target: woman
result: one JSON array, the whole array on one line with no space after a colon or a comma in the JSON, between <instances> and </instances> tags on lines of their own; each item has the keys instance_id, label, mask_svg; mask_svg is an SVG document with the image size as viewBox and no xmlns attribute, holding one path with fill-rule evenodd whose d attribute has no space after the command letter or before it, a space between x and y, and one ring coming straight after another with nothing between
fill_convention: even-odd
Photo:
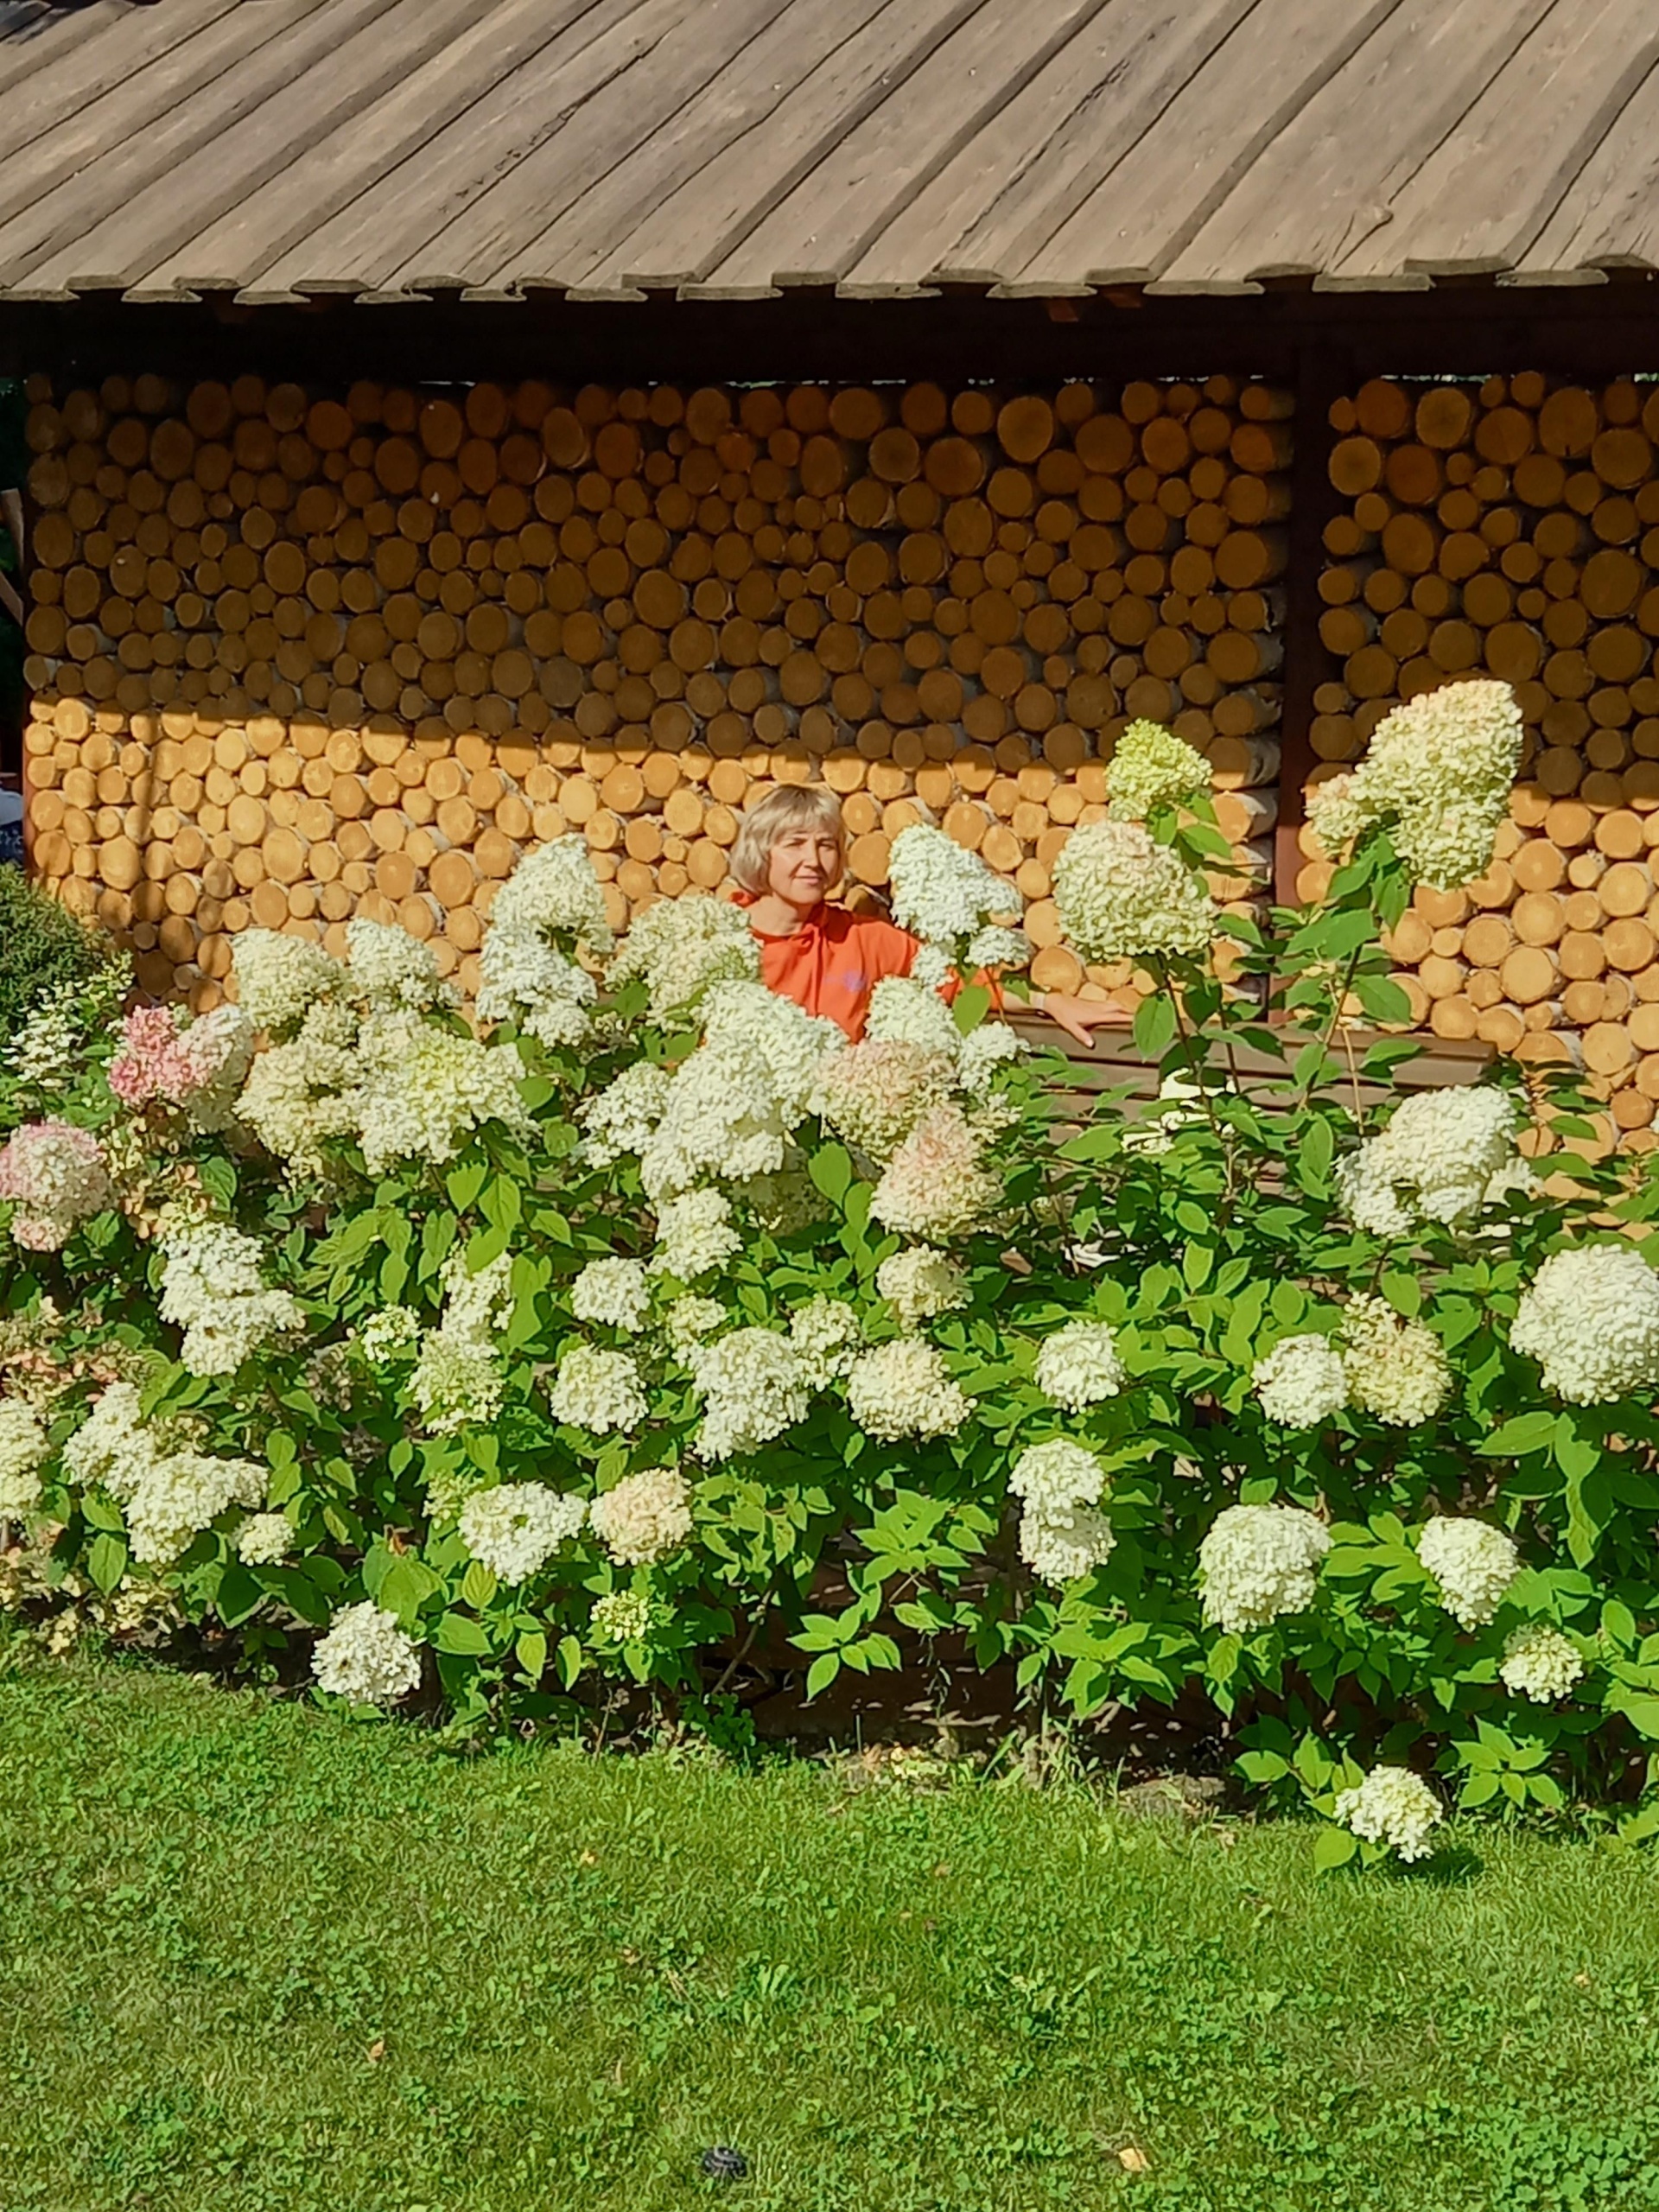
<instances>
[{"instance_id":1,"label":"woman","mask_svg":"<svg viewBox=\"0 0 1659 2212\"><path fill-rule=\"evenodd\" d=\"M837 798L823 785L785 785L768 792L743 818L730 863L760 950L763 980L770 988L811 1012L835 1020L854 1041L862 1035L874 986L883 978L909 974L920 941L887 919L827 902L843 874L845 834ZM1057 993L1033 992L1031 1004L1085 1046L1097 1026L1124 1027L1132 1018L1122 1008Z\"/></svg>"}]
</instances>

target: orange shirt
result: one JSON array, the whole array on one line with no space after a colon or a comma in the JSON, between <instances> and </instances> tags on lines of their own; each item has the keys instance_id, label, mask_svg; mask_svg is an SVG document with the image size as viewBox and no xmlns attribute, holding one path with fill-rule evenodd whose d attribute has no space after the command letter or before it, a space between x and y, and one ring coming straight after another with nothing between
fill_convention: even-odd
<instances>
[{"instance_id":1,"label":"orange shirt","mask_svg":"<svg viewBox=\"0 0 1659 2212\"><path fill-rule=\"evenodd\" d=\"M791 937L774 937L753 931L760 950L762 980L769 988L814 1014L833 1020L855 1042L863 1033L874 985L886 977L909 975L920 942L907 931L878 916L856 913L842 906L823 903L814 909L801 929Z\"/></svg>"}]
</instances>

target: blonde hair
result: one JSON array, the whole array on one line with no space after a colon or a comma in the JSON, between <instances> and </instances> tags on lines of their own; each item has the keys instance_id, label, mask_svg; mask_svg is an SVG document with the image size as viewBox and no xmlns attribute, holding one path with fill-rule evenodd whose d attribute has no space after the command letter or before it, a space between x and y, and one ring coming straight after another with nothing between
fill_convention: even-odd
<instances>
[{"instance_id":1,"label":"blonde hair","mask_svg":"<svg viewBox=\"0 0 1659 2212\"><path fill-rule=\"evenodd\" d=\"M823 785L779 785L745 812L732 853L729 871L740 887L755 896L766 891L772 852L782 836L797 830L811 829L832 832L845 849L845 835L839 801L835 793Z\"/></svg>"}]
</instances>

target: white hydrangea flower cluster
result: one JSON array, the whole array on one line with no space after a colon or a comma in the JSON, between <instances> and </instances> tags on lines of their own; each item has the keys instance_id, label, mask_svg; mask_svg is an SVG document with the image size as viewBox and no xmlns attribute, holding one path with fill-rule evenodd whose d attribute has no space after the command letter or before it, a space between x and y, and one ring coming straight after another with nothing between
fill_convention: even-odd
<instances>
[{"instance_id":1,"label":"white hydrangea flower cluster","mask_svg":"<svg viewBox=\"0 0 1659 2212\"><path fill-rule=\"evenodd\" d=\"M540 1570L558 1549L579 1534L588 1515L585 1499L534 1482L496 1484L471 1492L461 1503L457 1517L459 1532L468 1553L507 1585L518 1585Z\"/></svg>"},{"instance_id":2,"label":"white hydrangea flower cluster","mask_svg":"<svg viewBox=\"0 0 1659 2212\"><path fill-rule=\"evenodd\" d=\"M991 964L968 953L967 946L992 916L1020 912L1022 901L1014 887L995 876L976 853L967 850L941 830L915 823L901 830L891 846L889 884L893 916L899 925L925 941L978 966Z\"/></svg>"},{"instance_id":3,"label":"white hydrangea flower cluster","mask_svg":"<svg viewBox=\"0 0 1659 2212\"><path fill-rule=\"evenodd\" d=\"M846 1035L835 1022L812 1015L757 981L719 981L708 988L702 1001L705 1052L720 1052L734 1046L757 1050L766 1065L779 1110L785 1125L792 1128L810 1111L825 1061L845 1052Z\"/></svg>"},{"instance_id":4,"label":"white hydrangea flower cluster","mask_svg":"<svg viewBox=\"0 0 1659 2212\"><path fill-rule=\"evenodd\" d=\"M1211 789L1211 766L1201 753L1164 726L1147 719L1136 719L1121 734L1104 772L1111 816L1119 819L1143 823L1154 810L1179 807Z\"/></svg>"},{"instance_id":5,"label":"white hydrangea flower cluster","mask_svg":"<svg viewBox=\"0 0 1659 2212\"><path fill-rule=\"evenodd\" d=\"M359 1041L363 1072L362 1090L357 1103L359 1140L368 1173L378 1176L397 1159L423 1159L441 1166L453 1158L473 1130L493 1121L518 1136L530 1136L535 1126L518 1094L523 1066L514 1046L490 1046L407 1014L372 1015L363 1026Z\"/></svg>"},{"instance_id":6,"label":"white hydrangea flower cluster","mask_svg":"<svg viewBox=\"0 0 1659 2212\"><path fill-rule=\"evenodd\" d=\"M1380 1297L1364 1294L1351 1299L1343 1316L1344 1364L1350 1402L1390 1426L1415 1427L1433 1418L1443 1408L1452 1391L1452 1374L1438 1336L1423 1323L1403 1319Z\"/></svg>"},{"instance_id":7,"label":"white hydrangea flower cluster","mask_svg":"<svg viewBox=\"0 0 1659 2212\"><path fill-rule=\"evenodd\" d=\"M1414 1862L1429 1854L1431 1831L1443 1818L1441 1805L1429 1785L1406 1768L1382 1764L1372 1769L1359 1785L1338 1793L1335 1808L1337 1820L1361 1839L1391 1847L1402 1861Z\"/></svg>"},{"instance_id":8,"label":"white hydrangea flower cluster","mask_svg":"<svg viewBox=\"0 0 1659 2212\"><path fill-rule=\"evenodd\" d=\"M588 1033L599 989L594 977L578 963L532 934L496 927L492 920L480 953L480 977L475 1007L481 1020L512 1020L549 1049L580 1043Z\"/></svg>"},{"instance_id":9,"label":"white hydrangea flower cluster","mask_svg":"<svg viewBox=\"0 0 1659 2212\"><path fill-rule=\"evenodd\" d=\"M638 1362L626 1351L580 1344L569 1347L561 1357L548 1396L554 1420L599 1434L632 1430L645 1419L649 1408Z\"/></svg>"},{"instance_id":10,"label":"white hydrangea flower cluster","mask_svg":"<svg viewBox=\"0 0 1659 2212\"><path fill-rule=\"evenodd\" d=\"M703 1180L734 1180L778 1172L788 1160L790 1133L766 1058L757 1045L728 1041L717 1050L707 1048L691 1054L676 1072L664 1114L640 1154L640 1179L654 1205L680 1195Z\"/></svg>"},{"instance_id":11,"label":"white hydrangea flower cluster","mask_svg":"<svg viewBox=\"0 0 1659 2212\"><path fill-rule=\"evenodd\" d=\"M1005 969L1019 969L1027 965L1034 950L1024 931L1006 925L990 925L978 931L969 939L963 956L963 968L970 973Z\"/></svg>"},{"instance_id":12,"label":"white hydrangea flower cluster","mask_svg":"<svg viewBox=\"0 0 1659 2212\"><path fill-rule=\"evenodd\" d=\"M474 1274L468 1271L463 1252L454 1252L446 1262L441 1280L447 1302L438 1327L425 1333L408 1387L428 1432L435 1435L453 1434L469 1426L486 1426L499 1412L505 1393L505 1375L495 1350L495 1337L512 1318L512 1255L504 1252Z\"/></svg>"},{"instance_id":13,"label":"white hydrangea flower cluster","mask_svg":"<svg viewBox=\"0 0 1659 2212\"><path fill-rule=\"evenodd\" d=\"M1053 1404L1070 1411L1078 1411L1120 1394L1128 1381L1110 1326L1101 1321L1076 1320L1052 1331L1039 1345L1033 1370L1037 1386Z\"/></svg>"},{"instance_id":14,"label":"white hydrangea flower cluster","mask_svg":"<svg viewBox=\"0 0 1659 2212\"><path fill-rule=\"evenodd\" d=\"M117 1382L105 1389L84 1422L62 1448L64 1471L79 1487L100 1487L124 1506L131 1558L143 1565L168 1566L188 1548L193 1539L232 1504L251 1509L264 1506L269 1478L267 1469L249 1460L215 1458L178 1445L169 1433L144 1421L138 1389L130 1382Z\"/></svg>"},{"instance_id":15,"label":"white hydrangea flower cluster","mask_svg":"<svg viewBox=\"0 0 1659 2212\"><path fill-rule=\"evenodd\" d=\"M827 1060L821 1072L815 1108L831 1128L855 1148L877 1160L886 1160L929 1111L950 1102L956 1066L951 1052L899 1039L867 1038Z\"/></svg>"},{"instance_id":16,"label":"white hydrangea flower cluster","mask_svg":"<svg viewBox=\"0 0 1659 2212\"><path fill-rule=\"evenodd\" d=\"M983 1163L978 1135L960 1108L947 1103L928 1111L892 1154L873 1192L870 1211L874 1218L900 1236L946 1243L988 1224L1001 1205L1003 1195L1001 1181Z\"/></svg>"},{"instance_id":17,"label":"white hydrangea flower cluster","mask_svg":"<svg viewBox=\"0 0 1659 2212\"><path fill-rule=\"evenodd\" d=\"M620 1646L645 1642L655 1623L651 1600L642 1592L621 1589L603 1595L595 1602L590 1618L591 1632L596 1640Z\"/></svg>"},{"instance_id":18,"label":"white hydrangea flower cluster","mask_svg":"<svg viewBox=\"0 0 1659 2212\"><path fill-rule=\"evenodd\" d=\"M294 1039L271 1046L252 1060L235 1112L270 1153L285 1163L292 1177L321 1176L326 1166L323 1147L329 1139L351 1135L358 1125L356 1090L360 1071L357 1052L359 1022L353 1010L328 998L319 998L304 1011Z\"/></svg>"},{"instance_id":19,"label":"white hydrangea flower cluster","mask_svg":"<svg viewBox=\"0 0 1659 2212\"><path fill-rule=\"evenodd\" d=\"M454 1434L468 1427L488 1425L499 1414L504 1396L504 1382L499 1365L489 1351L463 1339L454 1338L441 1328L427 1332L410 1381L410 1393L420 1414L422 1427L432 1435Z\"/></svg>"},{"instance_id":20,"label":"white hydrangea flower cluster","mask_svg":"<svg viewBox=\"0 0 1659 2212\"><path fill-rule=\"evenodd\" d=\"M706 1185L662 1203L658 1211L658 1237L650 1266L652 1272L666 1274L682 1282L690 1283L711 1272L742 1249L743 1239L734 1224L730 1202L722 1191Z\"/></svg>"},{"instance_id":21,"label":"white hydrangea flower cluster","mask_svg":"<svg viewBox=\"0 0 1659 2212\"><path fill-rule=\"evenodd\" d=\"M1498 1671L1500 1678L1510 1693L1540 1703L1552 1703L1569 1695L1587 1671L1580 1648L1561 1631L1546 1624L1529 1623L1513 1631L1507 1638Z\"/></svg>"},{"instance_id":22,"label":"white hydrangea flower cluster","mask_svg":"<svg viewBox=\"0 0 1659 2212\"><path fill-rule=\"evenodd\" d=\"M865 1035L869 1041L906 1044L946 1057L954 1071L960 1050L962 1038L950 1007L933 987L913 976L882 977L874 987L867 1014Z\"/></svg>"},{"instance_id":23,"label":"white hydrangea flower cluster","mask_svg":"<svg viewBox=\"0 0 1659 2212\"><path fill-rule=\"evenodd\" d=\"M104 1150L91 1132L60 1120L49 1119L16 1128L0 1148L0 1201L11 1201L15 1208L10 1224L11 1239L22 1249L37 1251L60 1250L79 1224L114 1203L114 1192Z\"/></svg>"},{"instance_id":24,"label":"white hydrangea flower cluster","mask_svg":"<svg viewBox=\"0 0 1659 2212\"><path fill-rule=\"evenodd\" d=\"M625 1565L653 1565L690 1541L694 1529L690 1487L677 1468L657 1467L628 1476L593 1500L588 1512L591 1525L613 1560Z\"/></svg>"},{"instance_id":25,"label":"white hydrangea flower cluster","mask_svg":"<svg viewBox=\"0 0 1659 2212\"><path fill-rule=\"evenodd\" d=\"M1519 1553L1507 1533L1472 1517L1432 1516L1425 1524L1416 1545L1421 1563L1438 1587L1440 1604L1467 1630L1489 1624L1522 1567Z\"/></svg>"},{"instance_id":26,"label":"white hydrangea flower cluster","mask_svg":"<svg viewBox=\"0 0 1659 2212\"><path fill-rule=\"evenodd\" d=\"M1173 954L1195 956L1207 950L1217 932L1219 915L1205 887L1171 849L1156 843L1139 823L1105 819L1074 828L1053 864L1053 893L1068 943L1089 964Z\"/></svg>"},{"instance_id":27,"label":"white hydrangea flower cluster","mask_svg":"<svg viewBox=\"0 0 1659 2212\"><path fill-rule=\"evenodd\" d=\"M1356 770L1309 789L1307 814L1326 849L1336 853L1371 824L1389 823L1395 849L1417 880L1438 889L1456 889L1484 874L1491 862L1497 830L1508 816L1510 793L1521 759L1523 723L1513 690L1504 682L1482 678L1452 683L1394 708L1374 733L1368 753Z\"/></svg>"},{"instance_id":28,"label":"white hydrangea flower cluster","mask_svg":"<svg viewBox=\"0 0 1659 2212\"><path fill-rule=\"evenodd\" d=\"M1283 1339L1252 1369L1252 1383L1266 1419L1291 1429L1319 1427L1347 1408L1349 1401L1348 1376L1341 1351L1330 1338L1316 1333L1300 1333Z\"/></svg>"},{"instance_id":29,"label":"white hydrangea flower cluster","mask_svg":"<svg viewBox=\"0 0 1659 2212\"><path fill-rule=\"evenodd\" d=\"M1510 1337L1513 1349L1540 1361L1544 1387L1571 1403L1598 1403L1653 1391L1659 1383L1659 1279L1639 1249L1627 1243L1605 1243L1568 1249L1549 1255L1520 1300Z\"/></svg>"},{"instance_id":30,"label":"white hydrangea flower cluster","mask_svg":"<svg viewBox=\"0 0 1659 2212\"><path fill-rule=\"evenodd\" d=\"M485 1020L512 1020L548 1048L575 1044L586 1036L598 990L594 978L575 957L579 946L606 952L613 942L602 893L583 837L570 835L545 844L525 856L495 897L480 957L481 977L476 1010Z\"/></svg>"},{"instance_id":31,"label":"white hydrangea flower cluster","mask_svg":"<svg viewBox=\"0 0 1659 2212\"><path fill-rule=\"evenodd\" d=\"M73 1084L85 1060L86 1022L79 992L58 988L32 1005L0 1055L0 1063L9 1070L19 1088L41 1099L60 1097Z\"/></svg>"},{"instance_id":32,"label":"white hydrangea flower cluster","mask_svg":"<svg viewBox=\"0 0 1659 2212\"><path fill-rule=\"evenodd\" d=\"M313 1672L321 1689L358 1705L388 1705L398 1702L419 1686L421 1672L417 1645L398 1626L395 1617L367 1600L337 1611L313 1653Z\"/></svg>"},{"instance_id":33,"label":"white hydrangea flower cluster","mask_svg":"<svg viewBox=\"0 0 1659 2212\"><path fill-rule=\"evenodd\" d=\"M852 1364L846 1384L849 1410L856 1425L870 1436L888 1442L908 1437L925 1439L957 1433L970 1416L973 1404L952 1378L938 1348L919 1337L904 1336L861 1352Z\"/></svg>"},{"instance_id":34,"label":"white hydrangea flower cluster","mask_svg":"<svg viewBox=\"0 0 1659 2212\"><path fill-rule=\"evenodd\" d=\"M315 943L296 935L257 928L238 932L232 941L232 969L239 1007L253 1026L276 1038L297 1027L314 1004L342 997L348 988L344 966Z\"/></svg>"},{"instance_id":35,"label":"white hydrangea flower cluster","mask_svg":"<svg viewBox=\"0 0 1659 2212\"><path fill-rule=\"evenodd\" d=\"M1024 1502L1018 1541L1021 1556L1040 1579L1059 1586L1076 1580L1105 1561L1115 1545L1115 1535L1106 1516L1096 1509L1104 1485L1104 1471L1097 1455L1071 1440L1056 1438L1025 1449L1009 1475L1009 1491Z\"/></svg>"},{"instance_id":36,"label":"white hydrangea flower cluster","mask_svg":"<svg viewBox=\"0 0 1659 2212\"><path fill-rule=\"evenodd\" d=\"M704 1417L694 1447L699 1457L712 1462L752 1452L806 1418L812 1388L809 1372L788 1336L763 1327L743 1327L695 1348L690 1362L694 1382L704 1402Z\"/></svg>"},{"instance_id":37,"label":"white hydrangea flower cluster","mask_svg":"<svg viewBox=\"0 0 1659 2212\"><path fill-rule=\"evenodd\" d=\"M586 838L572 834L553 840L524 855L498 893L491 910L491 924L497 929L561 940L569 946L583 945L600 954L611 950L614 937L607 914L603 889L594 872Z\"/></svg>"},{"instance_id":38,"label":"white hydrangea flower cluster","mask_svg":"<svg viewBox=\"0 0 1659 2212\"><path fill-rule=\"evenodd\" d=\"M650 1018L658 1022L689 1010L711 984L727 979L757 980L760 974L760 951L743 910L727 900L696 894L659 900L635 918L607 976L613 988L641 977L648 986Z\"/></svg>"},{"instance_id":39,"label":"white hydrangea flower cluster","mask_svg":"<svg viewBox=\"0 0 1659 2212\"><path fill-rule=\"evenodd\" d=\"M645 1263L626 1257L608 1257L589 1262L579 1273L571 1287L572 1310L576 1319L633 1334L644 1328L650 1309L650 1287Z\"/></svg>"},{"instance_id":40,"label":"white hydrangea flower cluster","mask_svg":"<svg viewBox=\"0 0 1659 2212\"><path fill-rule=\"evenodd\" d=\"M41 1472L48 1454L48 1433L33 1408L17 1398L0 1398L0 1520L18 1520L38 1503L41 1491Z\"/></svg>"},{"instance_id":41,"label":"white hydrangea flower cluster","mask_svg":"<svg viewBox=\"0 0 1659 2212\"><path fill-rule=\"evenodd\" d=\"M381 1370L414 1354L422 1338L422 1322L416 1311L405 1306L396 1306L378 1311L367 1316L356 1332L356 1346L366 1364Z\"/></svg>"},{"instance_id":42,"label":"white hydrangea flower cluster","mask_svg":"<svg viewBox=\"0 0 1659 2212\"><path fill-rule=\"evenodd\" d=\"M1244 1635L1281 1617L1306 1611L1316 1597L1320 1567L1332 1546L1328 1531L1313 1514L1292 1505L1238 1505L1221 1512L1198 1546L1205 1618L1232 1635Z\"/></svg>"},{"instance_id":43,"label":"white hydrangea flower cluster","mask_svg":"<svg viewBox=\"0 0 1659 2212\"><path fill-rule=\"evenodd\" d=\"M1020 1059L1026 1052L1025 1041L1006 1022L987 1020L961 1039L957 1071L957 1081L970 1096L982 1096L989 1088L996 1070Z\"/></svg>"},{"instance_id":44,"label":"white hydrangea flower cluster","mask_svg":"<svg viewBox=\"0 0 1659 2212\"><path fill-rule=\"evenodd\" d=\"M255 1567L279 1564L288 1555L294 1532L286 1514L276 1510L250 1515L238 1527L234 1541L238 1556L246 1564Z\"/></svg>"},{"instance_id":45,"label":"white hydrangea flower cluster","mask_svg":"<svg viewBox=\"0 0 1659 2212\"><path fill-rule=\"evenodd\" d=\"M968 1301L968 1281L962 1268L951 1259L930 1247L918 1246L899 1251L880 1262L876 1274L876 1292L890 1304L904 1329L912 1330L924 1321L961 1307Z\"/></svg>"},{"instance_id":46,"label":"white hydrangea flower cluster","mask_svg":"<svg viewBox=\"0 0 1659 2212\"><path fill-rule=\"evenodd\" d=\"M1518 1111L1512 1094L1494 1086L1466 1086L1418 1093L1398 1105L1385 1128L1338 1165L1337 1178L1341 1202L1357 1225L1381 1236L1405 1236L1421 1221L1459 1225L1509 1192L1528 1186L1531 1176L1516 1146Z\"/></svg>"},{"instance_id":47,"label":"white hydrangea flower cluster","mask_svg":"<svg viewBox=\"0 0 1659 2212\"><path fill-rule=\"evenodd\" d=\"M237 1098L252 1062L256 1034L254 1025L242 1007L227 1003L194 1018L181 1030L178 1048L179 1058L187 1075L188 1089L182 1103L189 1122L199 1130L213 1133L226 1129L235 1118Z\"/></svg>"},{"instance_id":48,"label":"white hydrangea flower cluster","mask_svg":"<svg viewBox=\"0 0 1659 2212\"><path fill-rule=\"evenodd\" d=\"M440 975L430 947L401 927L354 917L346 923L347 961L353 991L378 1012L414 1011L454 1003L455 994Z\"/></svg>"},{"instance_id":49,"label":"white hydrangea flower cluster","mask_svg":"<svg viewBox=\"0 0 1659 2212\"><path fill-rule=\"evenodd\" d=\"M795 1311L790 1320L790 1340L810 1389L822 1389L849 1374L864 1340L861 1317L851 1303L826 1295L818 1295Z\"/></svg>"},{"instance_id":50,"label":"white hydrangea flower cluster","mask_svg":"<svg viewBox=\"0 0 1659 2212\"><path fill-rule=\"evenodd\" d=\"M582 1104L577 1116L585 1132L583 1157L596 1167L608 1166L625 1155L642 1154L666 1108L673 1080L672 1070L643 1059L628 1065L613 1082Z\"/></svg>"},{"instance_id":51,"label":"white hydrangea flower cluster","mask_svg":"<svg viewBox=\"0 0 1659 2212\"><path fill-rule=\"evenodd\" d=\"M165 1258L159 1308L162 1317L184 1332L180 1357L189 1373L205 1376L232 1375L257 1352L292 1343L305 1331L305 1312L291 1294L266 1288L262 1275L263 1252L257 1242L226 1224L172 1217L163 1222L161 1242Z\"/></svg>"},{"instance_id":52,"label":"white hydrangea flower cluster","mask_svg":"<svg viewBox=\"0 0 1659 2212\"><path fill-rule=\"evenodd\" d=\"M496 1334L506 1326L513 1313L512 1255L504 1252L474 1272L469 1269L464 1252L455 1250L446 1262L440 1279L446 1301L441 1328L453 1338L468 1340L489 1349Z\"/></svg>"},{"instance_id":53,"label":"white hydrangea flower cluster","mask_svg":"<svg viewBox=\"0 0 1659 2212\"><path fill-rule=\"evenodd\" d=\"M695 1295L684 1295L672 1301L664 1319L664 1336L671 1351L683 1362L688 1362L695 1348L722 1325L727 1318L726 1309L715 1300Z\"/></svg>"}]
</instances>

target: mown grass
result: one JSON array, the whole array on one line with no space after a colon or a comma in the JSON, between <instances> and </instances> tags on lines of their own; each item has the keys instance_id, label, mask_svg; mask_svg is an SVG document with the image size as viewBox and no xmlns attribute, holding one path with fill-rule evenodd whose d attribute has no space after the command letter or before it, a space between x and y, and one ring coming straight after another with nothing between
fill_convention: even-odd
<instances>
[{"instance_id":1,"label":"mown grass","mask_svg":"<svg viewBox=\"0 0 1659 2212\"><path fill-rule=\"evenodd\" d=\"M1659 2200L1659 1878L1650 1863L1576 1844L1471 1830L1438 1871L1315 1879L1304 1827L1132 1822L1082 1795L969 1782L938 1791L866 1789L807 1762L754 1772L532 1745L463 1764L433 1756L406 1726L361 1726L136 1665L29 1666L0 1683L0 2209L22 2212L674 2212L720 2201L768 2212L1053 2212L1133 2205L1168 2212L1641 2212ZM698 2152L721 2141L747 2154L751 2177L723 2189L697 2175Z\"/></svg>"}]
</instances>

